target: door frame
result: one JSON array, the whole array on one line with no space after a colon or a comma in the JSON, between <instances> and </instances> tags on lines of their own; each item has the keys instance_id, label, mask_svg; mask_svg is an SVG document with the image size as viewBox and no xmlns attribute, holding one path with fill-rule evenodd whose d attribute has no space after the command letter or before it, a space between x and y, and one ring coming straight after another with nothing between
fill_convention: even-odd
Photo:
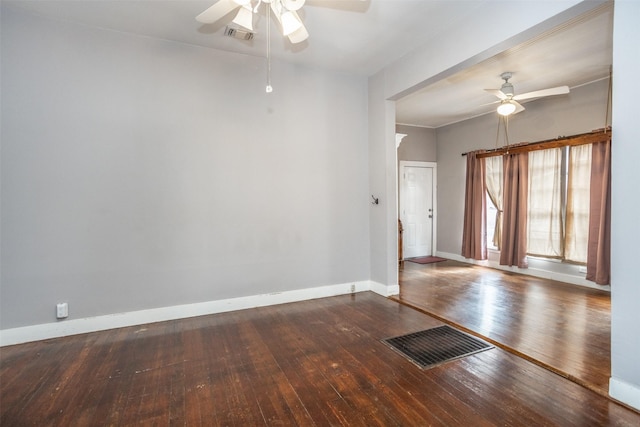
<instances>
[{"instance_id":1,"label":"door frame","mask_svg":"<svg viewBox=\"0 0 640 427\"><path fill-rule=\"evenodd\" d=\"M406 204L405 199L406 195L404 189L405 172L404 167L417 167L432 168L432 189L433 215L431 239L432 239L432 255L436 255L437 251L436 243L437 241L437 162L411 161L399 160L398 177L398 196L397 217L401 218L400 214L404 205Z\"/></svg>"}]
</instances>

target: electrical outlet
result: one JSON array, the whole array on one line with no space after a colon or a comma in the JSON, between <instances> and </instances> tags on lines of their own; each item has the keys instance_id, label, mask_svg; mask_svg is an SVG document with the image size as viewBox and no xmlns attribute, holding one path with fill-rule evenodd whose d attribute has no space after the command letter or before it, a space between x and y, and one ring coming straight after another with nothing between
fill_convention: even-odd
<instances>
[{"instance_id":1,"label":"electrical outlet","mask_svg":"<svg viewBox=\"0 0 640 427\"><path fill-rule=\"evenodd\" d=\"M356 286L355 284L351 284L350 291L351 293L355 293L356 291Z\"/></svg>"},{"instance_id":2,"label":"electrical outlet","mask_svg":"<svg viewBox=\"0 0 640 427\"><path fill-rule=\"evenodd\" d=\"M587 267L585 266L579 266L578 269L579 272L582 273L587 273Z\"/></svg>"},{"instance_id":3,"label":"electrical outlet","mask_svg":"<svg viewBox=\"0 0 640 427\"><path fill-rule=\"evenodd\" d=\"M68 303L58 303L56 307L56 315L58 319L68 318Z\"/></svg>"}]
</instances>

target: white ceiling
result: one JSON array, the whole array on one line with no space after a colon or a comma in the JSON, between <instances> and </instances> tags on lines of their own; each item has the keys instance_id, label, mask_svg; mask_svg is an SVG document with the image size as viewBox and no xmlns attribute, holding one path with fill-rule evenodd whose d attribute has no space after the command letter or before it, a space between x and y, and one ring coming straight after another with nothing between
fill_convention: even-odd
<instances>
[{"instance_id":1,"label":"white ceiling","mask_svg":"<svg viewBox=\"0 0 640 427\"><path fill-rule=\"evenodd\" d=\"M610 4L551 34L506 52L397 101L397 123L431 127L437 127L493 111L493 106L477 107L495 100L494 96L484 93L483 88L499 88L502 82L498 76L504 71L512 71L516 94L561 85L581 85L607 76L611 62L612 6ZM301 65L363 75L371 75L425 43L441 31L470 15L483 4L494 0L308 0L299 13L310 35L309 40L294 46L277 33L272 33L271 50L274 59ZM194 17L218 0L2 0L3 6L19 7L57 19L114 30L262 57L266 56L265 17L261 17L255 24L256 37L249 42L223 36L224 26L234 18L230 13L222 22L205 25L196 22Z\"/></svg>"},{"instance_id":2,"label":"white ceiling","mask_svg":"<svg viewBox=\"0 0 640 427\"><path fill-rule=\"evenodd\" d=\"M514 72L510 82L514 85L515 95L565 85L573 88L609 77L612 60L612 43L613 17L612 2L566 24L562 27L499 54L485 61L428 86L396 102L397 123L436 128L488 113L495 114L496 105L485 105L498 99L494 96L483 89L499 89L504 81L499 77L504 71ZM521 102L526 109L526 103L533 100Z\"/></svg>"},{"instance_id":3,"label":"white ceiling","mask_svg":"<svg viewBox=\"0 0 640 427\"><path fill-rule=\"evenodd\" d=\"M419 46L441 30L470 13L484 1L412 0L307 0L305 6L298 12L310 34L308 41L294 45L273 30L271 47L273 57L291 63L369 76ZM233 11L218 23L201 24L194 18L219 0L3 0L3 3L24 8L55 18L99 27L262 57L266 56L266 18L264 5L254 25L256 36L252 41L243 41L223 36L224 27L235 17Z\"/></svg>"}]
</instances>

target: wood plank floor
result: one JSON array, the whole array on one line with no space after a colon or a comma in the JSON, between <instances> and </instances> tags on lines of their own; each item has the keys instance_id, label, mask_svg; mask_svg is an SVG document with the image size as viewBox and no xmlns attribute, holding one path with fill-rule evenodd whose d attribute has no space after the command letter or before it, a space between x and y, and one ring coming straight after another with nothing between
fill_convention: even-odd
<instances>
[{"instance_id":1,"label":"wood plank floor","mask_svg":"<svg viewBox=\"0 0 640 427\"><path fill-rule=\"evenodd\" d=\"M494 426L569 426L640 425L640 415L598 394L497 347L423 371L381 342L382 339L442 325L438 320L402 304L369 292L357 294L113 330L0 348L0 424L4 426L197 425L244 426Z\"/></svg>"},{"instance_id":2,"label":"wood plank floor","mask_svg":"<svg viewBox=\"0 0 640 427\"><path fill-rule=\"evenodd\" d=\"M531 360L605 396L608 394L608 382L611 374L610 357L610 296L608 292L467 264L449 260L444 262L422 265L406 261L400 272L400 295L392 298L488 339L493 343Z\"/></svg>"}]
</instances>

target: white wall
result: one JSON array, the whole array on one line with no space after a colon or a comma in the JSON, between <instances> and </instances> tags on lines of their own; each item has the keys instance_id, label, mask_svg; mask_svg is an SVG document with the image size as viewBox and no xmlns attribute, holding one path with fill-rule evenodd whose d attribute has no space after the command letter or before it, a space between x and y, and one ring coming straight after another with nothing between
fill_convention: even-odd
<instances>
[{"instance_id":1,"label":"white wall","mask_svg":"<svg viewBox=\"0 0 640 427\"><path fill-rule=\"evenodd\" d=\"M367 79L273 63L273 94L264 93L265 63L263 59L97 29L36 17L2 4L2 261L0 320L2 329L55 322L55 303L68 300L71 319L359 281L369 279L369 205L367 139Z\"/></svg>"},{"instance_id":2,"label":"white wall","mask_svg":"<svg viewBox=\"0 0 640 427\"><path fill-rule=\"evenodd\" d=\"M640 325L640 283L636 266L638 262L638 243L640 239L640 188L638 184L638 159L640 155L640 130L637 104L640 93L640 52L638 48L640 37L640 2L627 0L616 0L614 12L613 74L612 191L612 275L611 279L612 305L611 357L612 371L609 394L640 410L640 367L638 355L640 351L640 335L637 330Z\"/></svg>"},{"instance_id":3,"label":"white wall","mask_svg":"<svg viewBox=\"0 0 640 427\"><path fill-rule=\"evenodd\" d=\"M368 98L369 162L369 183L371 195L379 199L379 204L371 205L369 221L370 229L370 248L371 280L384 286L398 287L397 262L397 175L395 167L389 168L387 163L397 164L397 154L395 138L395 103L385 99L384 94L385 87L384 80L384 74L379 74L370 78ZM394 254L393 258L389 256L390 250ZM390 218L394 218L391 225ZM386 144L380 141L391 142Z\"/></svg>"},{"instance_id":4,"label":"white wall","mask_svg":"<svg viewBox=\"0 0 640 427\"><path fill-rule=\"evenodd\" d=\"M499 143L495 144L498 124L497 114L490 114L437 129L439 176L438 206L440 211L448 213L439 218L438 227L438 249L442 256L461 256L466 166L466 159L462 153L479 149L489 149L505 145L504 130L501 124ZM589 132L606 126L607 116L607 103L610 80L606 79L574 89L567 95L546 98L523 104L527 110L512 117L509 122L509 143L532 142L570 135ZM532 259L530 268L523 272L531 272L540 270L550 272L545 277L598 287L591 282L584 280L585 274L578 271L578 266L574 265Z\"/></svg>"}]
</instances>

